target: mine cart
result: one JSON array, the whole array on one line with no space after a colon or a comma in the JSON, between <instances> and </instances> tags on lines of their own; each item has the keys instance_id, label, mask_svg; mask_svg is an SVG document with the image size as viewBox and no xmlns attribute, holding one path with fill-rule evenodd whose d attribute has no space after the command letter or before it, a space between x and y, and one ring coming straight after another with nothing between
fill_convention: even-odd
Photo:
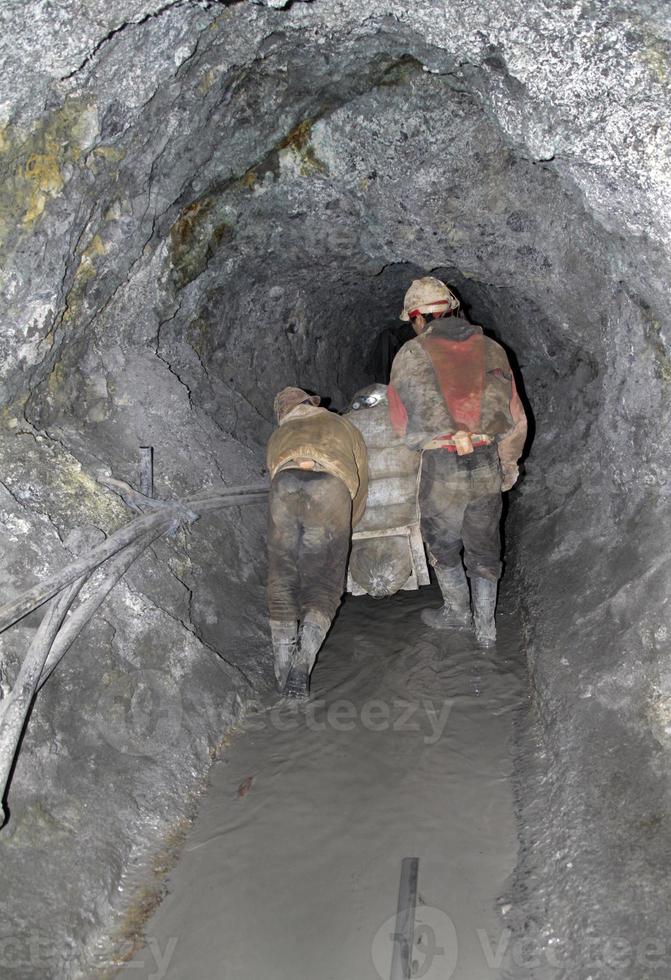
<instances>
[{"instance_id":1,"label":"mine cart","mask_svg":"<svg viewBox=\"0 0 671 980\"><path fill-rule=\"evenodd\" d=\"M355 394L346 417L362 432L368 450L369 486L366 512L353 533L347 580L347 591L355 595L368 594L378 597L391 595L400 590L413 590L430 583L424 546L421 537L417 496L421 455L406 447L402 439L394 431L389 420L386 384L375 384Z\"/></svg>"}]
</instances>

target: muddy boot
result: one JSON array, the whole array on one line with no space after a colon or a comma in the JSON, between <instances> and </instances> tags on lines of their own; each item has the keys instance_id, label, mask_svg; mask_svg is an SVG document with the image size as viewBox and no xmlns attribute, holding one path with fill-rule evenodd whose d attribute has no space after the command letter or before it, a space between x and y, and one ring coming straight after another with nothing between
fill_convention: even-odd
<instances>
[{"instance_id":1,"label":"muddy boot","mask_svg":"<svg viewBox=\"0 0 671 980\"><path fill-rule=\"evenodd\" d=\"M488 648L495 645L496 639L495 613L498 583L479 576L472 576L471 585L473 597L473 610L475 626L476 642L481 648Z\"/></svg>"},{"instance_id":2,"label":"muddy boot","mask_svg":"<svg viewBox=\"0 0 671 980\"><path fill-rule=\"evenodd\" d=\"M309 678L317 655L330 626L330 620L319 612L312 610L307 612L300 629L298 653L290 670L286 685L285 692L288 696L298 698L306 698L309 693Z\"/></svg>"},{"instance_id":3,"label":"muddy boot","mask_svg":"<svg viewBox=\"0 0 671 980\"><path fill-rule=\"evenodd\" d=\"M462 564L448 568L436 566L434 570L444 599L444 605L438 609L426 609L421 612L422 622L434 629L450 629L463 630L472 628L472 618L470 610L470 599L467 579Z\"/></svg>"},{"instance_id":4,"label":"muddy boot","mask_svg":"<svg viewBox=\"0 0 671 980\"><path fill-rule=\"evenodd\" d=\"M296 658L298 647L298 621L282 621L270 620L270 624L274 659L274 668L277 684L277 688L281 693L284 689L292 661Z\"/></svg>"},{"instance_id":5,"label":"muddy boot","mask_svg":"<svg viewBox=\"0 0 671 980\"><path fill-rule=\"evenodd\" d=\"M290 669L284 690L285 695L291 698L303 700L307 699L309 695L309 672L304 664L294 664Z\"/></svg>"}]
</instances>

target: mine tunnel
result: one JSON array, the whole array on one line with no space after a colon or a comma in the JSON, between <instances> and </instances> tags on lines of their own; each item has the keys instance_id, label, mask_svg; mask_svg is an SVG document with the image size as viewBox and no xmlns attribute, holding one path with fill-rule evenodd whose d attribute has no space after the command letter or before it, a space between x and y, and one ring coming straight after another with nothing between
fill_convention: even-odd
<instances>
[{"instance_id":1,"label":"mine tunnel","mask_svg":"<svg viewBox=\"0 0 671 980\"><path fill-rule=\"evenodd\" d=\"M140 490L140 448L152 448L156 501L267 484L265 446L274 426L273 397L285 385L302 385L342 412L360 387L388 377L390 358L406 338L398 315L409 281L430 272L455 288L469 317L510 351L533 424L520 480L508 496L498 646L484 654L463 639L431 636L418 612L438 599L430 587L384 600L347 597L314 671L313 710L286 717L277 709L265 603L266 515L263 499L170 523L119 579L32 702L3 799L0 975L9 978L131 977L360 980L387 976L404 859L418 857L417 926L409 976L649 980L670 974L669 922L671 675L669 668L669 238L671 209L669 13L664 2L399 0L116 0L114 4L28 1L2 7L1 188L0 528L3 607L105 543L137 516L121 486ZM41 603L0 633L0 713L55 598ZM371 721L370 703L394 704L415 705L414 736ZM351 715L329 724L328 707L336 701L355 706Z\"/></svg>"}]
</instances>

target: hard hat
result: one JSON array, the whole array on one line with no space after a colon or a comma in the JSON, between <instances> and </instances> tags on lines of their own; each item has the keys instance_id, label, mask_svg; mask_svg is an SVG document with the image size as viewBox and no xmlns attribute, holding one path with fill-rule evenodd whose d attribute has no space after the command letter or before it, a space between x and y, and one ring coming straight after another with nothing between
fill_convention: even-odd
<instances>
[{"instance_id":1,"label":"hard hat","mask_svg":"<svg viewBox=\"0 0 671 980\"><path fill-rule=\"evenodd\" d=\"M281 390L274 399L274 411L278 420L300 404L306 402L316 406L320 404L320 397L316 395L310 395L301 388L289 386Z\"/></svg>"},{"instance_id":2,"label":"hard hat","mask_svg":"<svg viewBox=\"0 0 671 980\"><path fill-rule=\"evenodd\" d=\"M443 307L452 311L458 309L460 304L457 298L443 282L432 276L426 276L412 282L404 298L404 306L400 316L401 321L406 322L420 313L429 313L440 312Z\"/></svg>"}]
</instances>

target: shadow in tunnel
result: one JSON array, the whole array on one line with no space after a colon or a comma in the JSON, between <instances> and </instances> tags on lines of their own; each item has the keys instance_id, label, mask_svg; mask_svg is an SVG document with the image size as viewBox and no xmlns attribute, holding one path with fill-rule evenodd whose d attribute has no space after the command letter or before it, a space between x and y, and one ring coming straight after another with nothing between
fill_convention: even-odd
<instances>
[{"instance_id":1,"label":"shadow in tunnel","mask_svg":"<svg viewBox=\"0 0 671 980\"><path fill-rule=\"evenodd\" d=\"M365 366L366 371L374 381L385 384L389 383L392 364L395 356L404 344L415 336L414 332L410 324L400 323L383 329L378 335Z\"/></svg>"}]
</instances>

